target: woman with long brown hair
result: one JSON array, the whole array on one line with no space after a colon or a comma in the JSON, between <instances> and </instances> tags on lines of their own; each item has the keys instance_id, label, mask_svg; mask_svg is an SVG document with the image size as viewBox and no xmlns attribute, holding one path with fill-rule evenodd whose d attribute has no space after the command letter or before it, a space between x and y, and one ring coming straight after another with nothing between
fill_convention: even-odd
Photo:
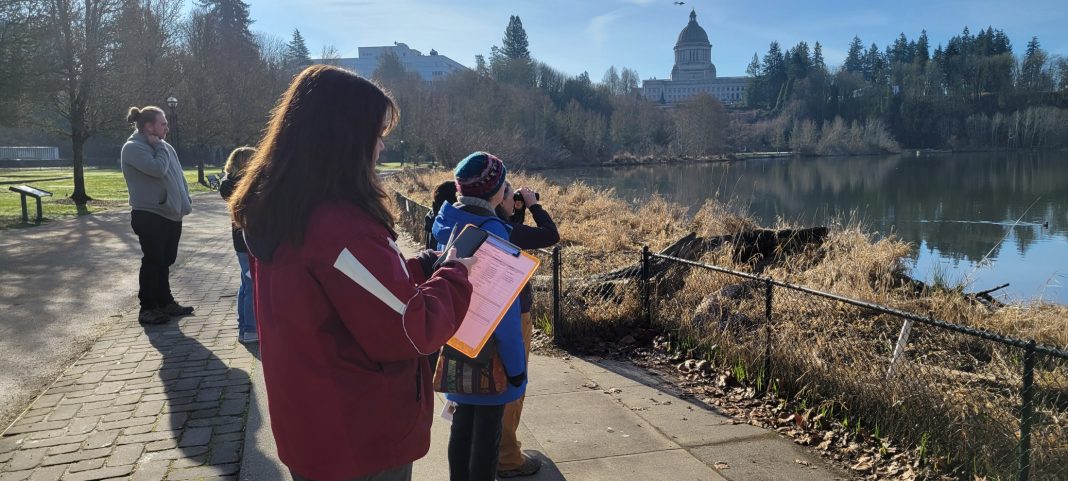
<instances>
[{"instance_id":1,"label":"woman with long brown hair","mask_svg":"<svg viewBox=\"0 0 1068 481\"><path fill-rule=\"evenodd\" d=\"M339 481L354 479L410 480L412 463L428 451L433 401L426 355L437 350L455 333L468 308L472 288L466 276L473 259L459 259L450 251L442 268L429 273L436 257L429 250L406 261L395 243L394 220L373 165L383 147L382 139L397 122L399 113L393 100L377 86L351 72L318 64L303 71L294 80L274 110L264 138L230 202L233 219L242 230L251 253L256 313L272 426L281 460L288 466L296 480Z\"/></svg>"}]
</instances>

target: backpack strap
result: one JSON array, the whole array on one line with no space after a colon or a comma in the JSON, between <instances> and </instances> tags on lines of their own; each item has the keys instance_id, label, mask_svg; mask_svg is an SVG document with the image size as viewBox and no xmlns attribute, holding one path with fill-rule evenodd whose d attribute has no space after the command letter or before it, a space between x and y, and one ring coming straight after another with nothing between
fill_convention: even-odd
<instances>
[{"instance_id":1,"label":"backpack strap","mask_svg":"<svg viewBox=\"0 0 1068 481\"><path fill-rule=\"evenodd\" d=\"M486 224L492 221L495 221L499 223L504 227L506 232L511 230L510 226L500 219L496 217L492 217L485 220L478 225L479 228L483 228Z\"/></svg>"}]
</instances>

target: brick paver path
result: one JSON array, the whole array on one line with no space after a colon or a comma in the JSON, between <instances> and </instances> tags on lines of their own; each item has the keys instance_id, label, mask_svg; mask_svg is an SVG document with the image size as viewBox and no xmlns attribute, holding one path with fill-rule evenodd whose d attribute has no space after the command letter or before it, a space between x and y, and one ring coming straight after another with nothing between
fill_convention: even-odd
<instances>
[{"instance_id":1,"label":"brick paver path","mask_svg":"<svg viewBox=\"0 0 1068 481\"><path fill-rule=\"evenodd\" d=\"M227 231L195 248L198 253L172 274L172 287L179 302L196 306L196 314L161 326L140 326L136 321L136 308L130 309L78 360L70 367L0 436L0 481L14 481L131 479L136 480L236 479L241 459L246 415L250 396L250 372L257 363L253 353L237 341L235 296L239 273Z\"/></svg>"}]
</instances>

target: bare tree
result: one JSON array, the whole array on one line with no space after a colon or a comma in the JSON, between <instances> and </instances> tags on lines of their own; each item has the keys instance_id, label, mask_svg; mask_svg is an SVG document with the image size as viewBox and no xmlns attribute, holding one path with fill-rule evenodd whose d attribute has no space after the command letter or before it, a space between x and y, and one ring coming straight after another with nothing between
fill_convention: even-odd
<instances>
[{"instance_id":1,"label":"bare tree","mask_svg":"<svg viewBox=\"0 0 1068 481\"><path fill-rule=\"evenodd\" d=\"M87 140L117 124L119 119L114 109L114 99L106 98L105 84L111 66L116 24L121 4L119 0L44 0L46 8L46 23L43 35L54 63L49 74L58 82L53 85L59 89L50 93L54 108L63 121L55 123L59 132L71 139L73 155L74 189L71 198L81 210L91 198L87 193L84 178L84 147Z\"/></svg>"},{"instance_id":2,"label":"bare tree","mask_svg":"<svg viewBox=\"0 0 1068 481\"><path fill-rule=\"evenodd\" d=\"M325 45L322 49L319 62L323 64L338 66L339 64L340 55L337 49L334 45Z\"/></svg>"},{"instance_id":3,"label":"bare tree","mask_svg":"<svg viewBox=\"0 0 1068 481\"><path fill-rule=\"evenodd\" d=\"M676 152L682 155L706 155L725 152L726 146L724 135L727 125L727 116L724 106L716 99L703 93L693 97L688 101L680 105L675 112L676 128L675 144Z\"/></svg>"}]
</instances>

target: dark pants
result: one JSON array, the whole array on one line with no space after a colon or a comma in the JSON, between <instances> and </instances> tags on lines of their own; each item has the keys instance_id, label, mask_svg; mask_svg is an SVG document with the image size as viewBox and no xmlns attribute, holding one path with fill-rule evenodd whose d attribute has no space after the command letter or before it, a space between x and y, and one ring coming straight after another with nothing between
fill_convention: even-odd
<instances>
[{"instance_id":1,"label":"dark pants","mask_svg":"<svg viewBox=\"0 0 1068 481\"><path fill-rule=\"evenodd\" d=\"M138 237L143 255L139 275L139 298L142 311L163 307L174 302L169 283L169 267L175 263L182 226L181 222L169 220L159 215L145 211L132 210L131 224Z\"/></svg>"},{"instance_id":2,"label":"dark pants","mask_svg":"<svg viewBox=\"0 0 1068 481\"><path fill-rule=\"evenodd\" d=\"M504 405L486 406L458 404L453 418L448 450L448 455L451 481L494 481L496 477L499 444L501 437Z\"/></svg>"}]
</instances>

